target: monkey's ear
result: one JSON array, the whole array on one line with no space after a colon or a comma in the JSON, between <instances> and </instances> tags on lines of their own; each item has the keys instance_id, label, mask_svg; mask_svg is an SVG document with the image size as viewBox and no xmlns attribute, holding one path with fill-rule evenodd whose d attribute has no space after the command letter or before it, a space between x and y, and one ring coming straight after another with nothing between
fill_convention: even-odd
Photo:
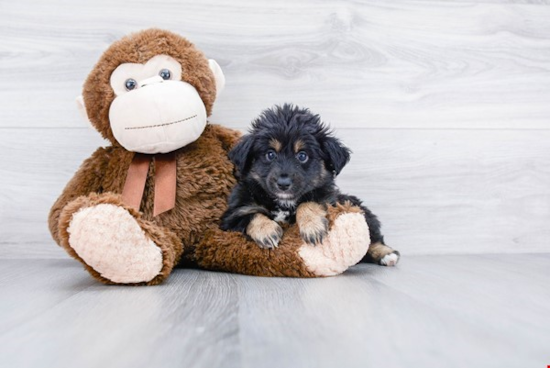
<instances>
[{"instance_id":1,"label":"monkey's ear","mask_svg":"<svg viewBox=\"0 0 550 368\"><path fill-rule=\"evenodd\" d=\"M254 140L254 138L249 134L243 136L228 154L228 156L231 161L235 166L235 174L237 178L239 178L246 174L252 161L251 152Z\"/></svg>"},{"instance_id":2,"label":"monkey's ear","mask_svg":"<svg viewBox=\"0 0 550 368\"><path fill-rule=\"evenodd\" d=\"M326 157L325 161L327 165L327 169L334 172L335 175L338 175L346 164L350 161L350 149L345 146L337 139L333 137L328 136L322 145L322 149Z\"/></svg>"},{"instance_id":3,"label":"monkey's ear","mask_svg":"<svg viewBox=\"0 0 550 368\"><path fill-rule=\"evenodd\" d=\"M209 58L208 63L209 61L209 66L214 75L215 79L216 89L216 97L218 97L223 89L224 89L225 83L225 77L221 68L215 60Z\"/></svg>"},{"instance_id":4,"label":"monkey's ear","mask_svg":"<svg viewBox=\"0 0 550 368\"><path fill-rule=\"evenodd\" d=\"M85 105L82 94L76 98L76 100L77 108L80 114L85 120L89 124L93 127L93 125L89 119L89 117L88 117Z\"/></svg>"}]
</instances>

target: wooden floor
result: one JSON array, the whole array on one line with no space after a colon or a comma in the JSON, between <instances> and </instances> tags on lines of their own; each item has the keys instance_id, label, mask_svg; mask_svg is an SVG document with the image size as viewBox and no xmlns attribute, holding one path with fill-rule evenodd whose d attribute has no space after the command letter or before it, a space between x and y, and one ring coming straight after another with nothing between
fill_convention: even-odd
<instances>
[{"instance_id":1,"label":"wooden floor","mask_svg":"<svg viewBox=\"0 0 550 368\"><path fill-rule=\"evenodd\" d=\"M0 260L0 367L209 367L423 367L499 367L546 367L550 362L550 254L512 255L409 256L395 269L360 264L342 276L314 280L261 278L193 270L177 270L166 284L156 287L108 287L96 283L73 260Z\"/></svg>"}]
</instances>

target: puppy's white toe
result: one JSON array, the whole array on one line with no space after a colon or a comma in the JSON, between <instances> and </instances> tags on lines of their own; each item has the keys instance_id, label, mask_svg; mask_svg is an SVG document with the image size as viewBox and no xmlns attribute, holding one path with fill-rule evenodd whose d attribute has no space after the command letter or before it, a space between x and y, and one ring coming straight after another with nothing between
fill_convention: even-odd
<instances>
[{"instance_id":1,"label":"puppy's white toe","mask_svg":"<svg viewBox=\"0 0 550 368\"><path fill-rule=\"evenodd\" d=\"M388 267L394 266L398 263L399 257L400 256L396 253L392 253L385 256L380 260L380 264L386 266L390 266Z\"/></svg>"}]
</instances>

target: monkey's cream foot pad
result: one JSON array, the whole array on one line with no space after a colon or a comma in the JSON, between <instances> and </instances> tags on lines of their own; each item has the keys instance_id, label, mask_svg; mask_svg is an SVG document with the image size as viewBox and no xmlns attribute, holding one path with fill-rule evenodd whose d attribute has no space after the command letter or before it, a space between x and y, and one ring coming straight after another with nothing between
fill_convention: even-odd
<instances>
[{"instance_id":1,"label":"monkey's cream foot pad","mask_svg":"<svg viewBox=\"0 0 550 368\"><path fill-rule=\"evenodd\" d=\"M350 267L358 263L365 255L369 247L370 241L369 228L362 213L345 213L336 218L332 227L322 243L317 245L309 245L304 243L299 250L299 254L303 260L308 270L319 276L331 276L339 274L343 272Z\"/></svg>"},{"instance_id":2,"label":"monkey's cream foot pad","mask_svg":"<svg viewBox=\"0 0 550 368\"><path fill-rule=\"evenodd\" d=\"M150 239L145 234L134 217L123 208L110 204L100 204L95 206L83 208L74 214L68 229L70 245L81 258L91 267L107 279L119 283L133 283L146 282L151 280L160 273L162 266L162 253L160 248Z\"/></svg>"}]
</instances>

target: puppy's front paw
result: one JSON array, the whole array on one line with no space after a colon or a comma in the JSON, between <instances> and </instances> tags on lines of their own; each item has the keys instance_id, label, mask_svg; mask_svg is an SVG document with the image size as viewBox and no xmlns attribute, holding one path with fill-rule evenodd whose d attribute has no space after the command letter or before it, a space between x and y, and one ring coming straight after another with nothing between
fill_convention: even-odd
<instances>
[{"instance_id":1,"label":"puppy's front paw","mask_svg":"<svg viewBox=\"0 0 550 368\"><path fill-rule=\"evenodd\" d=\"M247 227L246 232L261 248L268 249L274 248L278 246L278 244L282 237L283 231L279 224L262 214L256 214Z\"/></svg>"},{"instance_id":2,"label":"puppy's front paw","mask_svg":"<svg viewBox=\"0 0 550 368\"><path fill-rule=\"evenodd\" d=\"M326 218L326 212L320 204L312 202L307 202L300 205L297 210L296 219L302 239L307 243L313 245L322 243L322 242L328 231L328 221Z\"/></svg>"}]
</instances>

